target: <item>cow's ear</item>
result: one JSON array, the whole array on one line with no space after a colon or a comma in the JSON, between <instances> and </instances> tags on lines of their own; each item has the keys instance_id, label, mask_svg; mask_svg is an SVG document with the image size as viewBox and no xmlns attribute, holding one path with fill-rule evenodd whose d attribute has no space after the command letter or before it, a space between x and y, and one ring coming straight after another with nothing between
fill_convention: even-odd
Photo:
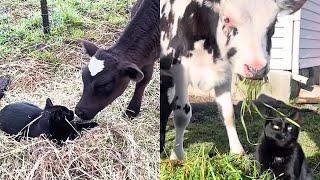
<instances>
[{"instance_id":1,"label":"cow's ear","mask_svg":"<svg viewBox=\"0 0 320 180\"><path fill-rule=\"evenodd\" d=\"M82 41L83 46L85 49L87 54L91 57L96 53L99 48L93 43L89 41L83 40Z\"/></svg>"},{"instance_id":2,"label":"cow's ear","mask_svg":"<svg viewBox=\"0 0 320 180\"><path fill-rule=\"evenodd\" d=\"M280 14L285 15L292 14L299 10L303 6L306 1L307 0L277 0L275 1L280 9Z\"/></svg>"},{"instance_id":3,"label":"cow's ear","mask_svg":"<svg viewBox=\"0 0 320 180\"><path fill-rule=\"evenodd\" d=\"M50 98L47 98L46 102L45 109L49 109L53 107L53 104Z\"/></svg>"},{"instance_id":4,"label":"cow's ear","mask_svg":"<svg viewBox=\"0 0 320 180\"><path fill-rule=\"evenodd\" d=\"M139 82L144 78L144 74L143 73L136 64L130 63L126 63L121 65L121 74L125 76L128 76L132 81Z\"/></svg>"}]
</instances>

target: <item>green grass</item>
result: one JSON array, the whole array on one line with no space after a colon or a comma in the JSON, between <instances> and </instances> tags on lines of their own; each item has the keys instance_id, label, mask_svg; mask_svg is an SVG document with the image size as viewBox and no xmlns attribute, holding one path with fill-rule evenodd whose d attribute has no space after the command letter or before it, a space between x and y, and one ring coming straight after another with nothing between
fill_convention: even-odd
<instances>
[{"instance_id":1,"label":"green grass","mask_svg":"<svg viewBox=\"0 0 320 180\"><path fill-rule=\"evenodd\" d=\"M5 0L0 2L0 33L0 58L10 57L15 58L23 56L24 57L47 61L54 64L59 63L59 58L54 56L55 50L59 50L61 44L68 42L72 42L82 38L88 37L91 39L97 39L101 38L101 33L111 33L107 30L111 28L119 29L123 28L129 20L128 13L134 1L132 0L106 1L94 1L90 0L86 1L78 0L49 0L48 3L49 8L51 35L44 35L42 32L42 21L40 9L40 0L14 1ZM38 51L35 47L39 44L44 44L50 47L45 51ZM102 32L97 34L97 30Z\"/></svg>"},{"instance_id":2,"label":"green grass","mask_svg":"<svg viewBox=\"0 0 320 180\"><path fill-rule=\"evenodd\" d=\"M257 165L253 157L255 146L249 143L246 138L246 134L241 124L239 114L236 118L236 124L239 135L244 148L247 152L247 156L237 156L228 154L229 148L227 136L225 128L216 108L211 104L200 104L194 103L194 116L185 134L185 143L186 157L184 162L171 162L168 158L173 145L174 135L174 128L172 123L172 119L170 119L166 142L166 151L161 158L161 180L172 179L248 179L273 179L272 174L267 172L263 174L258 174ZM313 170L317 167L314 172L316 179L320 179L320 168L317 166L320 161L320 139L317 137L320 133L320 118L317 113L307 112L302 113L303 121L302 130L299 137L299 141L303 148L308 160L310 166ZM252 120L247 112L245 118L248 131L248 136L253 143L257 142L261 132L264 122L257 113L253 113ZM215 154L212 158L209 154Z\"/></svg>"},{"instance_id":3,"label":"green grass","mask_svg":"<svg viewBox=\"0 0 320 180\"><path fill-rule=\"evenodd\" d=\"M166 153L161 156L161 180L172 179L199 179L203 180L208 179L233 179L261 179L265 180L274 179L273 173L269 172L259 173L257 163L254 158L254 152L266 117L263 112L265 112L267 107L257 107L252 100L256 99L263 85L263 81L253 81L245 80L238 83L237 87L244 95L244 99L235 111L237 113L236 124L241 141L247 153L245 156L240 156L229 154L229 147L228 140L225 128L216 107L212 108L212 104L203 104L195 103L192 122L188 127L185 133L185 137L184 144L186 152L186 156L184 162L172 162L168 158L173 145L174 137L174 129L172 123L169 123L169 128L166 141ZM316 137L320 132L320 119L319 114L309 112L302 115L304 121L300 135L299 140L309 161L309 165L313 169L316 179L320 179L320 170L319 166L320 156L320 140ZM272 109L278 114L291 108L289 104L286 109Z\"/></svg>"}]
</instances>

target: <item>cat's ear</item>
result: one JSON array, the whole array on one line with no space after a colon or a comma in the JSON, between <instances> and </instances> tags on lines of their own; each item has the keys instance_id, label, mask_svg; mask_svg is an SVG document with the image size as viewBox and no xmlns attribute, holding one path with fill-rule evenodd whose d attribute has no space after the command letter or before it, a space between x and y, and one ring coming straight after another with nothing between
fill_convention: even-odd
<instances>
[{"instance_id":1,"label":"cat's ear","mask_svg":"<svg viewBox=\"0 0 320 180\"><path fill-rule=\"evenodd\" d=\"M47 98L46 102L45 109L49 109L53 107L53 104L50 98Z\"/></svg>"},{"instance_id":2,"label":"cat's ear","mask_svg":"<svg viewBox=\"0 0 320 180\"><path fill-rule=\"evenodd\" d=\"M301 124L301 117L300 112L296 111L292 113L289 117L289 118L293 120L299 124Z\"/></svg>"}]
</instances>

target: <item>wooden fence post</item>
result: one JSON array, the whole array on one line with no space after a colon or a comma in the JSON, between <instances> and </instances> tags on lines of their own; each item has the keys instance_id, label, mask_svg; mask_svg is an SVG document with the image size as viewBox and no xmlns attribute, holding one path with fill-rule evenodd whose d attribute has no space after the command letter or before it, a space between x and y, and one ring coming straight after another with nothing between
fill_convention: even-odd
<instances>
[{"instance_id":1,"label":"wooden fence post","mask_svg":"<svg viewBox=\"0 0 320 180\"><path fill-rule=\"evenodd\" d=\"M44 34L48 34L50 33L50 29L49 16L48 11L47 0L42 0L40 1L41 5L41 10L42 18L43 26L43 30Z\"/></svg>"}]
</instances>

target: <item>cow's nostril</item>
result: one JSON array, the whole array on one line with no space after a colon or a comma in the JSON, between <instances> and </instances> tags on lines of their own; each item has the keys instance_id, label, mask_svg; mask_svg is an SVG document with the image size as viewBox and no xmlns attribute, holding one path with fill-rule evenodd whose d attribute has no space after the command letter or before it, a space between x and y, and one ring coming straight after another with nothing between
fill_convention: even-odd
<instances>
[{"instance_id":1,"label":"cow's nostril","mask_svg":"<svg viewBox=\"0 0 320 180\"><path fill-rule=\"evenodd\" d=\"M249 65L249 66L258 71L264 68L266 66L264 65L257 60L254 60L256 61L252 61L254 62Z\"/></svg>"},{"instance_id":2,"label":"cow's nostril","mask_svg":"<svg viewBox=\"0 0 320 180\"><path fill-rule=\"evenodd\" d=\"M264 76L265 76L267 68L267 66L262 66L258 68L260 69L257 69L247 64L245 64L244 67L244 73L250 77L254 79L258 78L258 79L263 77Z\"/></svg>"},{"instance_id":3,"label":"cow's nostril","mask_svg":"<svg viewBox=\"0 0 320 180\"><path fill-rule=\"evenodd\" d=\"M267 66L251 66L247 64L245 64L245 65L250 72L252 73L256 73L265 71L266 67Z\"/></svg>"}]
</instances>

